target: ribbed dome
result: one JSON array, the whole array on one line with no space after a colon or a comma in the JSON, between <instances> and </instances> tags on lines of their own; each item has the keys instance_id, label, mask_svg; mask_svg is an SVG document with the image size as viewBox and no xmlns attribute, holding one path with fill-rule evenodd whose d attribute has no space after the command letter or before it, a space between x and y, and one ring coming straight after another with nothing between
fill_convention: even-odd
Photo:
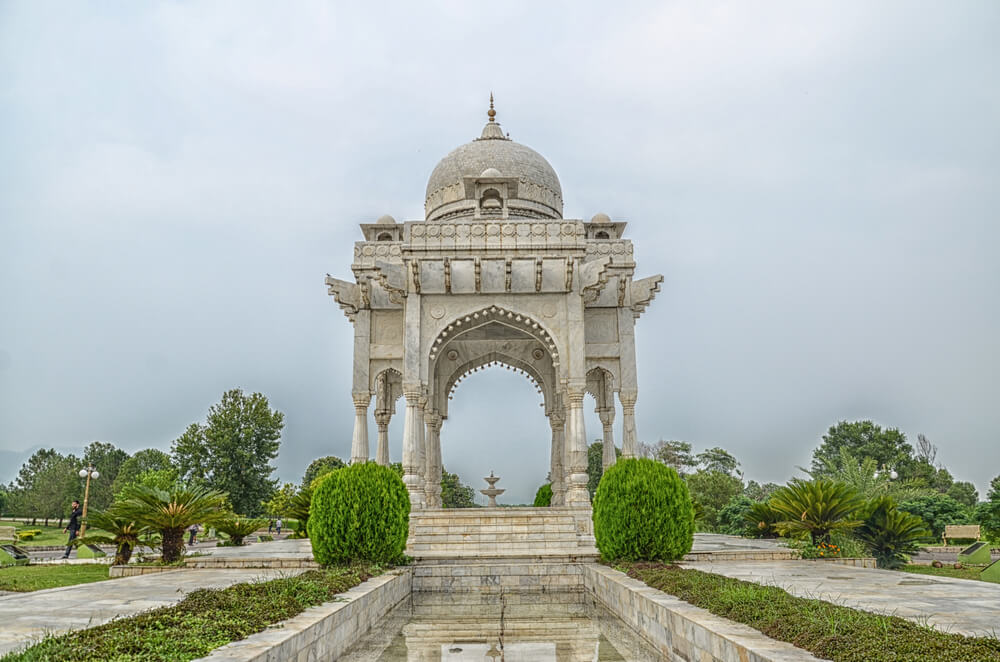
<instances>
[{"instance_id":1,"label":"ribbed dome","mask_svg":"<svg viewBox=\"0 0 1000 662\"><path fill-rule=\"evenodd\" d=\"M491 115L490 120L485 126L481 137L457 148L442 159L434 169L427 184L425 206L426 220L436 220L443 216L461 215L459 203L466 199L464 177L483 177L496 171L504 177L518 179L517 194L510 201L510 215L515 216L561 218L563 205L560 182L552 166L537 152L506 137Z\"/></svg>"}]
</instances>

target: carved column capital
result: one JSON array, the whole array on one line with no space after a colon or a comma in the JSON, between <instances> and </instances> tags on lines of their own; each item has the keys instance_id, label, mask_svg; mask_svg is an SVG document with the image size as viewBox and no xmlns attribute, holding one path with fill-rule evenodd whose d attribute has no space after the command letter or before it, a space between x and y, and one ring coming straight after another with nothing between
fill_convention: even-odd
<instances>
[{"instance_id":1,"label":"carved column capital","mask_svg":"<svg viewBox=\"0 0 1000 662\"><path fill-rule=\"evenodd\" d=\"M615 417L615 412L614 408L599 408L597 411L599 418L603 426L607 427L613 425Z\"/></svg>"},{"instance_id":2,"label":"carved column capital","mask_svg":"<svg viewBox=\"0 0 1000 662\"><path fill-rule=\"evenodd\" d=\"M369 392L361 393L357 392L353 392L352 397L354 404L355 408L362 408L367 409L371 400L371 393Z\"/></svg>"},{"instance_id":3,"label":"carved column capital","mask_svg":"<svg viewBox=\"0 0 1000 662\"><path fill-rule=\"evenodd\" d=\"M634 408L637 400L638 391L622 389L619 393L619 399L624 409L626 407Z\"/></svg>"}]
</instances>

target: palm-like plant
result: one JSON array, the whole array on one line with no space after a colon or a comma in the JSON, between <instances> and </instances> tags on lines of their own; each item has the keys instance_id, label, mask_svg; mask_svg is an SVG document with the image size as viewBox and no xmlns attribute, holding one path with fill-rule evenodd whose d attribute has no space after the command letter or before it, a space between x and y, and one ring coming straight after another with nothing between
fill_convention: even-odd
<instances>
[{"instance_id":1,"label":"palm-like plant","mask_svg":"<svg viewBox=\"0 0 1000 662\"><path fill-rule=\"evenodd\" d=\"M215 490L178 484L167 490L139 485L132 486L125 491L123 500L116 505L121 516L131 519L140 526L159 532L161 536L162 560L165 564L179 560L182 554L184 530L195 523L214 524L225 517L227 512L227 494Z\"/></svg>"},{"instance_id":2,"label":"palm-like plant","mask_svg":"<svg viewBox=\"0 0 1000 662\"><path fill-rule=\"evenodd\" d=\"M244 538L268 523L267 519L248 518L233 514L229 514L224 519L220 519L215 525L216 529L228 535L232 545L240 546L244 544Z\"/></svg>"},{"instance_id":3,"label":"palm-like plant","mask_svg":"<svg viewBox=\"0 0 1000 662\"><path fill-rule=\"evenodd\" d=\"M776 523L782 519L781 514L772 507L769 502L754 502L748 510L744 513L743 518L747 526L747 532L754 537L765 538L772 538L777 537L778 533L775 528Z\"/></svg>"},{"instance_id":4,"label":"palm-like plant","mask_svg":"<svg viewBox=\"0 0 1000 662\"><path fill-rule=\"evenodd\" d=\"M311 487L303 487L290 501L287 513L288 517L297 521L295 538L308 538L307 527L311 505L311 500L313 491Z\"/></svg>"},{"instance_id":5,"label":"palm-like plant","mask_svg":"<svg viewBox=\"0 0 1000 662\"><path fill-rule=\"evenodd\" d=\"M823 542L830 543L830 532L853 529L861 523L856 516L864 501L854 488L843 483L822 479L808 481L793 479L789 484L775 493L769 501L770 506L779 513L781 519L775 524L775 528L785 534L809 534L813 545Z\"/></svg>"},{"instance_id":6,"label":"palm-like plant","mask_svg":"<svg viewBox=\"0 0 1000 662\"><path fill-rule=\"evenodd\" d=\"M864 520L855 532L855 536L864 543L876 559L879 568L897 569L906 563L907 556L919 551L921 543L931 539L932 535L921 518L908 512L898 510L894 501L888 497L881 497L871 501L864 511Z\"/></svg>"},{"instance_id":7,"label":"palm-like plant","mask_svg":"<svg viewBox=\"0 0 1000 662\"><path fill-rule=\"evenodd\" d=\"M114 565L124 565L128 563L134 550L140 543L140 537L149 533L149 529L140 525L132 518L122 514L113 506L105 511L88 514L87 523L95 533L74 540L74 545L115 545L116 549Z\"/></svg>"}]
</instances>

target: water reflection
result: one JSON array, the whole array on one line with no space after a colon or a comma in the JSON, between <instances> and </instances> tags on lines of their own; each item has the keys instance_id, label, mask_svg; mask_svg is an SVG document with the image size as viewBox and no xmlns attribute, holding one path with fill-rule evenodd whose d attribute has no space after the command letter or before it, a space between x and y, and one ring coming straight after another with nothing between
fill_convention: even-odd
<instances>
[{"instance_id":1,"label":"water reflection","mask_svg":"<svg viewBox=\"0 0 1000 662\"><path fill-rule=\"evenodd\" d=\"M660 658L616 617L592 602L585 593L526 593L505 595L501 604L497 593L414 593L341 660L348 662L643 662Z\"/></svg>"}]
</instances>

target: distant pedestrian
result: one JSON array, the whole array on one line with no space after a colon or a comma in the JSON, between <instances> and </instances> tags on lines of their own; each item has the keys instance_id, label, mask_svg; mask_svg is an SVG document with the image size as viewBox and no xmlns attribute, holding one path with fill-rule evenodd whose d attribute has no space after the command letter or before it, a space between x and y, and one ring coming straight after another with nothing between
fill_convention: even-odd
<instances>
[{"instance_id":1,"label":"distant pedestrian","mask_svg":"<svg viewBox=\"0 0 1000 662\"><path fill-rule=\"evenodd\" d=\"M279 517L276 522L276 533L279 537L281 535L281 531L283 524L283 520Z\"/></svg>"},{"instance_id":2,"label":"distant pedestrian","mask_svg":"<svg viewBox=\"0 0 1000 662\"><path fill-rule=\"evenodd\" d=\"M196 523L190 526L188 530L189 532L189 540L188 545L190 546L196 543L195 542L196 536L199 530L199 525Z\"/></svg>"},{"instance_id":3,"label":"distant pedestrian","mask_svg":"<svg viewBox=\"0 0 1000 662\"><path fill-rule=\"evenodd\" d=\"M67 526L64 530L64 534L68 532L69 536L66 549L62 558L67 560L73 547L72 542L76 538L81 526L82 509L78 500L73 500L71 514Z\"/></svg>"},{"instance_id":4,"label":"distant pedestrian","mask_svg":"<svg viewBox=\"0 0 1000 662\"><path fill-rule=\"evenodd\" d=\"M274 521L272 518L270 521L269 519L268 534L272 534L274 527Z\"/></svg>"}]
</instances>

